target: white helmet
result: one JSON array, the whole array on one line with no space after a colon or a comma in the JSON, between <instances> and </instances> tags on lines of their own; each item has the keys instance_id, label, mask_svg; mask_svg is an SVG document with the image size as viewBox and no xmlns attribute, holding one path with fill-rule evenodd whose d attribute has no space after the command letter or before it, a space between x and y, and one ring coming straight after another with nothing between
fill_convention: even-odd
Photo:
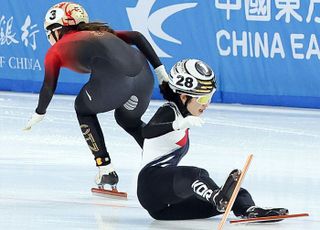
<instances>
[{"instance_id":1,"label":"white helmet","mask_svg":"<svg viewBox=\"0 0 320 230\"><path fill-rule=\"evenodd\" d=\"M44 28L47 32L49 42L53 45L57 41L59 36L58 35L57 30L63 28L61 27L73 26L77 25L82 22L87 23L89 22L89 18L87 13L84 8L80 5L75 3L69 2L62 2L57 4L50 8L46 14L44 24Z\"/></svg>"},{"instance_id":2,"label":"white helmet","mask_svg":"<svg viewBox=\"0 0 320 230\"><path fill-rule=\"evenodd\" d=\"M215 77L213 70L205 63L203 61L195 59L185 59L176 63L172 68L170 72L169 81L169 85L172 90L176 93L184 94L188 95L192 97L196 97L210 94L214 94L215 90L216 90Z\"/></svg>"}]
</instances>

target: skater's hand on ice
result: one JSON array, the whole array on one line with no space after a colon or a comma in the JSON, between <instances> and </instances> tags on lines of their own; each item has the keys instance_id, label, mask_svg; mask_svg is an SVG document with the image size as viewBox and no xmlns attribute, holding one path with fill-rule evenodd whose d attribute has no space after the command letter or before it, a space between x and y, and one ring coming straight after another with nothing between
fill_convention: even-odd
<instances>
[{"instance_id":1,"label":"skater's hand on ice","mask_svg":"<svg viewBox=\"0 0 320 230\"><path fill-rule=\"evenodd\" d=\"M158 79L159 85L161 85L163 81L166 82L170 81L169 80L169 78L165 68L164 65L162 65L158 67L154 70L156 74Z\"/></svg>"},{"instance_id":2,"label":"skater's hand on ice","mask_svg":"<svg viewBox=\"0 0 320 230\"><path fill-rule=\"evenodd\" d=\"M32 126L38 123L43 120L43 119L45 115L46 114L39 114L35 112L29 120L26 125L24 129L22 130L30 130Z\"/></svg>"},{"instance_id":3,"label":"skater's hand on ice","mask_svg":"<svg viewBox=\"0 0 320 230\"><path fill-rule=\"evenodd\" d=\"M197 116L187 116L187 117L176 120L173 122L172 126L174 130L179 130L189 128L193 126L201 127L204 123L204 120Z\"/></svg>"}]
</instances>

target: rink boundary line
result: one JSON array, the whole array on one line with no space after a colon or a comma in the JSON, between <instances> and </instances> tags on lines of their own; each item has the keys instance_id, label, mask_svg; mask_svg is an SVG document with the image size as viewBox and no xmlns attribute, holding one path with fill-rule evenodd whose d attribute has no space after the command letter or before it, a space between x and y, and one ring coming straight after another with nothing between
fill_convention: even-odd
<instances>
[{"instance_id":1,"label":"rink boundary line","mask_svg":"<svg viewBox=\"0 0 320 230\"><path fill-rule=\"evenodd\" d=\"M276 129L264 127L260 127L247 125L231 124L229 123L225 124L227 123L223 121L220 122L212 121L212 119L205 119L205 120L207 124L223 126L230 127L243 128L256 130L265 131L269 131L277 133L284 133L294 135L304 136L318 138L320 137L320 135L314 134L302 133L304 132L286 130Z\"/></svg>"},{"instance_id":2,"label":"rink boundary line","mask_svg":"<svg viewBox=\"0 0 320 230\"><path fill-rule=\"evenodd\" d=\"M30 92L30 93L19 92L5 91L1 91L0 94L0 96L4 96L21 97L26 97L38 99L39 95L39 93L34 93ZM55 94L54 97L58 97L62 99L70 100L73 99L73 101L76 97L76 95L59 94Z\"/></svg>"},{"instance_id":3,"label":"rink boundary line","mask_svg":"<svg viewBox=\"0 0 320 230\"><path fill-rule=\"evenodd\" d=\"M31 115L32 112L34 112L34 108L28 107L16 106L0 105L0 108L18 109L29 110ZM75 111L73 108L72 110L60 109L50 108L50 111L59 112L64 112L75 113Z\"/></svg>"},{"instance_id":4,"label":"rink boundary line","mask_svg":"<svg viewBox=\"0 0 320 230\"><path fill-rule=\"evenodd\" d=\"M0 200L7 200L21 202L32 202L43 203L47 202L56 203L73 204L86 205L91 205L104 206L116 208L137 208L139 209L143 207L124 205L118 204L102 203L92 202L88 201L88 202L75 201L63 200L45 199L38 199L22 198L4 197L0 197ZM123 201L126 202L128 201Z\"/></svg>"},{"instance_id":5,"label":"rink boundary line","mask_svg":"<svg viewBox=\"0 0 320 230\"><path fill-rule=\"evenodd\" d=\"M259 105L250 104L228 103L215 103L214 101L208 109L219 110L234 111L238 111L262 112L277 113L281 114L285 113L294 114L300 114L307 115L305 114L307 111L308 115L313 115L320 116L320 110L315 108L309 108L291 107L281 106ZM38 93L33 93L13 92L1 91L0 96L4 96L21 97L25 98L26 97L38 99ZM54 97L59 100L74 101L77 95L55 94ZM161 106L164 102L164 100L160 100L152 99L149 105Z\"/></svg>"},{"instance_id":6,"label":"rink boundary line","mask_svg":"<svg viewBox=\"0 0 320 230\"><path fill-rule=\"evenodd\" d=\"M264 131L266 132L283 133L292 135L296 135L309 137L318 138L320 137L320 135L314 134L310 134L297 131L293 131L276 129L270 128L253 126L245 125L234 124L212 121L212 119L205 118L206 123L212 125L216 125L228 127L244 128L248 129ZM61 124L65 124L69 125L71 124L69 123L74 121L72 119L68 120L69 119L53 118L55 119L50 119L50 123ZM17 120L25 120L28 118L26 117L15 116L5 115L0 115L0 118L5 118ZM71 112L72 111L67 111L69 112ZM65 112L67 112L66 111L62 111ZM103 123L102 123L102 124L106 125ZM1 105L0 108L2 107Z\"/></svg>"}]
</instances>

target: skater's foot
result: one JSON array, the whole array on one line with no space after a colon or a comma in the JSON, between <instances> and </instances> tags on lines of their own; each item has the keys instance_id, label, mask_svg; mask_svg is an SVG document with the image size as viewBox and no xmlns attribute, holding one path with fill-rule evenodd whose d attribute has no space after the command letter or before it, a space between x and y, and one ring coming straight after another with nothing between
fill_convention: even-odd
<instances>
[{"instance_id":1,"label":"skater's foot","mask_svg":"<svg viewBox=\"0 0 320 230\"><path fill-rule=\"evenodd\" d=\"M213 200L216 206L216 209L220 212L225 212L226 209L230 199L234 191L238 180L240 176L241 172L239 169L234 169L229 175L224 185L218 190L217 190L215 196L214 194Z\"/></svg>"},{"instance_id":2,"label":"skater's foot","mask_svg":"<svg viewBox=\"0 0 320 230\"><path fill-rule=\"evenodd\" d=\"M245 216L244 214L243 218L253 218L260 217L275 216L286 215L289 213L288 209L284 208L263 208L255 206L253 206L247 209Z\"/></svg>"},{"instance_id":3,"label":"skater's foot","mask_svg":"<svg viewBox=\"0 0 320 230\"><path fill-rule=\"evenodd\" d=\"M113 189L116 189L116 186L119 180L118 176L114 169L112 164L111 163L105 166L99 166L99 171L96 177L96 179L95 181L99 188L103 188L106 184L110 185Z\"/></svg>"},{"instance_id":4,"label":"skater's foot","mask_svg":"<svg viewBox=\"0 0 320 230\"><path fill-rule=\"evenodd\" d=\"M105 197L115 199L127 199L127 193L123 192L119 192L117 189L117 184L119 180L118 176L114 169L112 164L109 164L105 166L99 166L99 172L96 177L95 181L98 186L98 188L92 188L91 190L93 194L93 195ZM112 189L111 190L107 188L106 190L104 187L106 185L110 185Z\"/></svg>"}]
</instances>

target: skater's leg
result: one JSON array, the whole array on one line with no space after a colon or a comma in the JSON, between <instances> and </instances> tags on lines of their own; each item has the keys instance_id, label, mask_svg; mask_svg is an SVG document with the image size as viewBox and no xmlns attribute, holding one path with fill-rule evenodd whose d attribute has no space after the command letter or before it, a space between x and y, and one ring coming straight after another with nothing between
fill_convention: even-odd
<instances>
[{"instance_id":1,"label":"skater's leg","mask_svg":"<svg viewBox=\"0 0 320 230\"><path fill-rule=\"evenodd\" d=\"M144 140L142 136L142 129L145 125L145 124L141 119L142 116L146 110L148 106L150 101L151 95L145 95L140 92L136 94L138 95L133 95L124 105L119 108L115 109L114 116L118 124L128 133L134 138L141 148L142 148Z\"/></svg>"},{"instance_id":2,"label":"skater's leg","mask_svg":"<svg viewBox=\"0 0 320 230\"><path fill-rule=\"evenodd\" d=\"M221 212L225 212L226 209L232 195L234 191L239 178L241 173L241 171L237 169L234 169L229 175L223 186L216 192L213 198L214 201L216 205L217 210Z\"/></svg>"},{"instance_id":3,"label":"skater's leg","mask_svg":"<svg viewBox=\"0 0 320 230\"><path fill-rule=\"evenodd\" d=\"M246 214L246 212L250 207L255 206L255 204L250 194L246 189L240 188L239 192L232 208L233 211L236 216L242 216Z\"/></svg>"},{"instance_id":4,"label":"skater's leg","mask_svg":"<svg viewBox=\"0 0 320 230\"><path fill-rule=\"evenodd\" d=\"M284 215L288 214L288 209L282 208L263 208L255 206L255 204L249 192L245 189L241 188L236 199L232 209L234 213L236 216L240 216L244 218L251 218L260 217L271 216Z\"/></svg>"},{"instance_id":5,"label":"skater's leg","mask_svg":"<svg viewBox=\"0 0 320 230\"><path fill-rule=\"evenodd\" d=\"M244 218L249 218L260 217L271 216L284 215L288 214L288 209L282 208L263 208L255 206L255 204L249 192L245 189L241 188L238 194L234 204L232 208L233 211L236 216L240 216Z\"/></svg>"},{"instance_id":6,"label":"skater's leg","mask_svg":"<svg viewBox=\"0 0 320 230\"><path fill-rule=\"evenodd\" d=\"M209 176L207 171L200 168L184 166L178 167L154 167L143 170L140 172L138 182L138 197L142 206L149 211L150 215L156 219L184 219L205 218L219 214L216 209L212 199L213 191L218 189L218 187Z\"/></svg>"},{"instance_id":7,"label":"skater's leg","mask_svg":"<svg viewBox=\"0 0 320 230\"><path fill-rule=\"evenodd\" d=\"M108 153L106 148L103 134L96 114L89 114L90 110L86 115L82 110L80 113L80 111L76 109L77 116L78 120L81 130L89 148L94 156L95 161L97 166L103 166L108 164L111 163L111 160ZM76 99L76 108L80 106L78 104L82 102L78 99Z\"/></svg>"},{"instance_id":8,"label":"skater's leg","mask_svg":"<svg viewBox=\"0 0 320 230\"><path fill-rule=\"evenodd\" d=\"M178 220L199 219L208 218L217 215L221 214L220 212L216 210L215 206L208 202L201 200L194 196L191 196L191 197L184 199L180 202L175 204L169 205L163 209L158 211L150 212L149 213L154 219L161 220Z\"/></svg>"},{"instance_id":9,"label":"skater's leg","mask_svg":"<svg viewBox=\"0 0 320 230\"><path fill-rule=\"evenodd\" d=\"M117 122L122 128L134 138L141 148L142 148L144 140L142 136L142 129L146 124L140 119L145 112L150 102L153 90L153 85L154 81L152 73L147 62L145 62L145 65L141 71L138 75L134 77L134 89L129 99L120 107L116 109L114 115Z\"/></svg>"},{"instance_id":10,"label":"skater's leg","mask_svg":"<svg viewBox=\"0 0 320 230\"><path fill-rule=\"evenodd\" d=\"M94 156L96 164L99 168L99 172L96 178L96 182L99 187L103 187L106 183L115 187L118 182L118 177L111 163L111 159L108 152L106 147L102 130L99 122L97 116L97 110L102 110L101 105L97 99L93 102L89 100L85 93L87 84L80 92L76 99L75 103L75 107L79 124L84 137L86 141L89 148Z\"/></svg>"},{"instance_id":11,"label":"skater's leg","mask_svg":"<svg viewBox=\"0 0 320 230\"><path fill-rule=\"evenodd\" d=\"M155 172L153 174L151 184L151 188L152 192L160 194L172 194L170 195L162 196L161 199L162 203L172 204L180 202L184 199L188 198L192 196L196 196L200 200L214 204L213 199L214 191L218 190L219 188L214 181L210 178L208 173L205 169L189 166L178 166L176 167L168 167L160 168ZM168 184L168 186L162 186L163 183ZM157 182L161 181L160 184Z\"/></svg>"},{"instance_id":12,"label":"skater's leg","mask_svg":"<svg viewBox=\"0 0 320 230\"><path fill-rule=\"evenodd\" d=\"M141 148L142 148L144 139L143 140L142 133L142 129L145 125L145 124L141 119L142 113L141 116L137 116L128 111L123 107L119 107L121 108L116 109L114 113L115 118L118 124L119 125L128 133L134 138Z\"/></svg>"},{"instance_id":13,"label":"skater's leg","mask_svg":"<svg viewBox=\"0 0 320 230\"><path fill-rule=\"evenodd\" d=\"M174 176L173 183L173 187L175 194L179 197L183 198L187 198L194 195L199 199L204 201L213 203L213 198L214 194L219 188L215 182L209 177L209 173L204 169L195 167L185 166L179 166Z\"/></svg>"}]
</instances>

